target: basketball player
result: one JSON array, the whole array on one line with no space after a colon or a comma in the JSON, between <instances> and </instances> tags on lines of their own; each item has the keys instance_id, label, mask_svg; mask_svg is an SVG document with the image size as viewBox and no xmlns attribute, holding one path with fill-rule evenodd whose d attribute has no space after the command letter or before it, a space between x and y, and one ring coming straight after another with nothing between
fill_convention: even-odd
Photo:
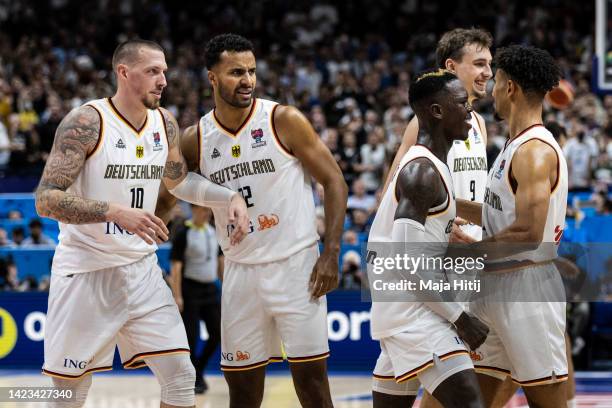
<instances>
[{"instance_id":1,"label":"basketball player","mask_svg":"<svg viewBox=\"0 0 612 408\"><path fill-rule=\"evenodd\" d=\"M232 226L225 213L214 209L217 234L225 256L225 268L222 292L222 368L230 390L230 407L259 407L263 398L265 365L281 357L281 339L289 362L297 394L302 407L332 407L326 369L326 358L328 354L326 293L338 286L338 255L347 199L347 187L339 167L308 121L297 109L254 97L256 82L256 62L252 44L245 38L232 34L222 34L211 39L206 48L206 62L209 79L214 91L215 108L183 133L182 142L183 152L193 152L187 159L190 169L198 170L216 183L241 192L246 201L252 224L250 233L238 246L230 247L227 234ZM311 175L324 187L326 230L323 253L319 256L318 249Z\"/></svg>"},{"instance_id":2,"label":"basketball player","mask_svg":"<svg viewBox=\"0 0 612 408\"><path fill-rule=\"evenodd\" d=\"M521 243L538 249L519 253L515 245L495 245L496 257L502 257L497 264L490 265L487 273L500 273L498 293L507 293L512 289L502 285L520 282L522 287L539 287L545 282L554 282L559 278L554 262L565 219L568 183L566 162L559 146L552 135L542 124L542 102L546 93L558 83L561 72L548 52L536 48L521 46L512 46L498 50L494 60L497 67L493 92L496 116L508 122L509 139L489 172L484 205L458 200L458 211L467 219L483 226L484 243ZM478 299L470 305L470 310L491 327L491 333L482 347L475 351L480 358L476 365L485 402L489 407L504 379L508 376L523 388L530 406L547 408L566 406L565 382L568 374L565 339L565 303L553 300L540 302L498 302L489 305Z\"/></svg>"},{"instance_id":3,"label":"basketball player","mask_svg":"<svg viewBox=\"0 0 612 408\"><path fill-rule=\"evenodd\" d=\"M455 203L451 174L444 160L455 141L465 140L471 127L471 107L468 101L468 94L456 75L446 70L441 69L418 76L411 85L409 95L410 104L416 113L421 131L416 142L402 158L377 211L368 240L369 243L404 242L408 253L426 242L439 242L447 245L455 213ZM418 377L423 386L446 407L483 407L472 362L460 336L474 350L485 340L488 330L484 324L464 311L460 304L453 302L407 302L373 301L371 321L373 338L380 340L382 352L374 371L373 398L375 408L390 407L410 407L416 396L406 394L403 382Z\"/></svg>"},{"instance_id":4,"label":"basketball player","mask_svg":"<svg viewBox=\"0 0 612 408\"><path fill-rule=\"evenodd\" d=\"M436 52L436 59L438 66L455 73L467 90L470 104L486 95L486 84L492 76L491 65L492 56L489 49L492 44L492 38L489 33L481 29L468 29L458 28L444 33L437 45ZM487 174L486 143L487 134L484 119L473 110L471 116L472 127L466 140L455 140L446 161L452 174L456 197L481 203L483 200ZM416 143L419 130L418 118L415 116L408 125L405 131L402 142L390 169L396 169L399 162L410 146ZM464 231L478 240L481 238L481 227L472 225L463 227ZM391 179L390 172L383 191L386 191Z\"/></svg>"},{"instance_id":5,"label":"basketball player","mask_svg":"<svg viewBox=\"0 0 612 408\"><path fill-rule=\"evenodd\" d=\"M189 349L183 324L169 289L163 280L155 254L156 244L166 240L168 232L162 221L153 215L161 179L173 194L187 201L221 208L230 206L230 217L239 225L232 240L239 241L248 229L246 205L238 194L217 185L194 173L188 173L178 142L178 125L169 112L159 107L167 69L163 49L154 42L135 40L120 44L115 51L112 62L118 85L116 93L112 98L91 101L69 113L60 124L35 198L38 214L60 221L60 239L53 262L45 340L45 359L43 373L52 376L55 387L72 389L76 401L57 404L62 407L76 407L84 404L91 381L90 373L111 369L116 344L125 368L136 368L148 365L161 384L161 407L194 406L194 369L189 358Z\"/></svg>"},{"instance_id":6,"label":"basketball player","mask_svg":"<svg viewBox=\"0 0 612 408\"><path fill-rule=\"evenodd\" d=\"M468 29L458 28L447 32L440 38L436 50L436 59L438 66L455 73L467 91L470 104L486 95L486 84L492 76L491 65L492 56L490 50L492 43L492 37L486 30L472 28ZM486 145L487 135L484 120L478 113L472 110L471 115L471 129L466 140L455 140L445 161L451 171L456 197L481 203L483 202L487 173L487 164ZM418 118L415 116L407 126L402 142L390 169L396 169L401 159L412 145L416 143L419 132ZM481 226L465 223L461 229L476 240L481 240ZM419 384L416 380L403 385L406 395L417 395ZM421 405L430 408L440 407L425 391ZM383 191L387 190L393 175L389 172ZM389 366L390 362L380 362L380 366Z\"/></svg>"}]
</instances>

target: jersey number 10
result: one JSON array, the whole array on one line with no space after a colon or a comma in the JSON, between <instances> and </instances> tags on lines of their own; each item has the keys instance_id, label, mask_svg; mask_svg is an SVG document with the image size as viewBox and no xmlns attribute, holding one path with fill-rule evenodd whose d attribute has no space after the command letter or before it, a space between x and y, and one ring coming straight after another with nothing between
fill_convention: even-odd
<instances>
[{"instance_id":1,"label":"jersey number 10","mask_svg":"<svg viewBox=\"0 0 612 408\"><path fill-rule=\"evenodd\" d=\"M144 188L138 187L140 188L134 188L130 189L131 195L131 207L133 208L137 208L142 209L143 207L144 195Z\"/></svg>"}]
</instances>

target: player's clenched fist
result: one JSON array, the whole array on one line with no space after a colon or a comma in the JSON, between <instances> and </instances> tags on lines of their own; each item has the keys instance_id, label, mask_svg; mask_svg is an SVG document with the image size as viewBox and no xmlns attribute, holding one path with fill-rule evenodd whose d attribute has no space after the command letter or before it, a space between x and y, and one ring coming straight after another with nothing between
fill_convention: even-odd
<instances>
[{"instance_id":1,"label":"player's clenched fist","mask_svg":"<svg viewBox=\"0 0 612 408\"><path fill-rule=\"evenodd\" d=\"M113 222L122 228L137 235L149 244L158 243L158 244L168 240L168 230L162 220L154 215L144 210L136 208L131 208L115 204L110 204L107 216L107 221Z\"/></svg>"},{"instance_id":2,"label":"player's clenched fist","mask_svg":"<svg viewBox=\"0 0 612 408\"><path fill-rule=\"evenodd\" d=\"M475 350L483 344L489 332L489 328L477 318L465 312L464 311L454 323L456 327L459 337L467 343L472 350Z\"/></svg>"},{"instance_id":3,"label":"player's clenched fist","mask_svg":"<svg viewBox=\"0 0 612 408\"><path fill-rule=\"evenodd\" d=\"M240 243L249 232L249 220L246 203L240 194L234 194L231 199L230 205L228 211L229 215L228 219L229 223L236 226L232 232L230 239L230 244L233 245Z\"/></svg>"}]
</instances>

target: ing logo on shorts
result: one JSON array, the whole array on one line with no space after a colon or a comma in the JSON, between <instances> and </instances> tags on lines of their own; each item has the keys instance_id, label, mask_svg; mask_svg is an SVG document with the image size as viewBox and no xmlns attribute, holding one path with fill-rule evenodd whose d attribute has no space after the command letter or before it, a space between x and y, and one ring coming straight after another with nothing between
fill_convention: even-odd
<instances>
[{"instance_id":1,"label":"ing logo on shorts","mask_svg":"<svg viewBox=\"0 0 612 408\"><path fill-rule=\"evenodd\" d=\"M4 309L0 307L0 359L6 357L14 348L17 340L18 334L16 322L10 313Z\"/></svg>"},{"instance_id":2,"label":"ing logo on shorts","mask_svg":"<svg viewBox=\"0 0 612 408\"><path fill-rule=\"evenodd\" d=\"M473 362L482 361L484 357L482 353L478 351L470 351L470 357Z\"/></svg>"},{"instance_id":3,"label":"ing logo on shorts","mask_svg":"<svg viewBox=\"0 0 612 408\"><path fill-rule=\"evenodd\" d=\"M246 352L238 351L236 353L236 361L245 361L250 359L250 353Z\"/></svg>"},{"instance_id":4,"label":"ing logo on shorts","mask_svg":"<svg viewBox=\"0 0 612 408\"><path fill-rule=\"evenodd\" d=\"M258 215L258 221L259 225L258 230L260 231L266 229L271 228L279 224L279 218L276 214L272 214L269 216L263 214L259 214L261 215Z\"/></svg>"}]
</instances>

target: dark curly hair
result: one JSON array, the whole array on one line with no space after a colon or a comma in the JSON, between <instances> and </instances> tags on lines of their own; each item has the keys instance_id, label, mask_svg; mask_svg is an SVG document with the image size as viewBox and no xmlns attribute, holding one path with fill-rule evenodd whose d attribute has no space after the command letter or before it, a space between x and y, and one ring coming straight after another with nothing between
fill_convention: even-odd
<instances>
[{"instance_id":1,"label":"dark curly hair","mask_svg":"<svg viewBox=\"0 0 612 408\"><path fill-rule=\"evenodd\" d=\"M417 110L425 105L429 101L435 98L441 91L445 90L447 84L453 80L457 79L456 75L450 71L443 69L436 69L434 70L429 70L419 73L412 82L409 89L409 102L413 110Z\"/></svg>"},{"instance_id":2,"label":"dark curly hair","mask_svg":"<svg viewBox=\"0 0 612 408\"><path fill-rule=\"evenodd\" d=\"M444 68L446 60L450 58L456 61L460 61L463 57L465 45L476 44L481 47L486 48L491 48L492 44L492 37L490 33L482 29L473 28L467 29L461 28L457 28L443 34L437 45L436 52L436 62L440 68Z\"/></svg>"},{"instance_id":3,"label":"dark curly hair","mask_svg":"<svg viewBox=\"0 0 612 408\"><path fill-rule=\"evenodd\" d=\"M493 64L496 69L501 69L514 81L519 85L525 94L535 95L541 98L554 87L558 85L561 75L560 69L551 55L546 51L535 47L519 45L512 45L499 49L496 53L493 59Z\"/></svg>"},{"instance_id":4,"label":"dark curly hair","mask_svg":"<svg viewBox=\"0 0 612 408\"><path fill-rule=\"evenodd\" d=\"M241 52L250 51L254 53L254 46L249 40L239 35L230 33L214 36L207 44L205 48L205 54L206 68L209 70L219 62L220 56L224 51L235 52Z\"/></svg>"}]
</instances>

